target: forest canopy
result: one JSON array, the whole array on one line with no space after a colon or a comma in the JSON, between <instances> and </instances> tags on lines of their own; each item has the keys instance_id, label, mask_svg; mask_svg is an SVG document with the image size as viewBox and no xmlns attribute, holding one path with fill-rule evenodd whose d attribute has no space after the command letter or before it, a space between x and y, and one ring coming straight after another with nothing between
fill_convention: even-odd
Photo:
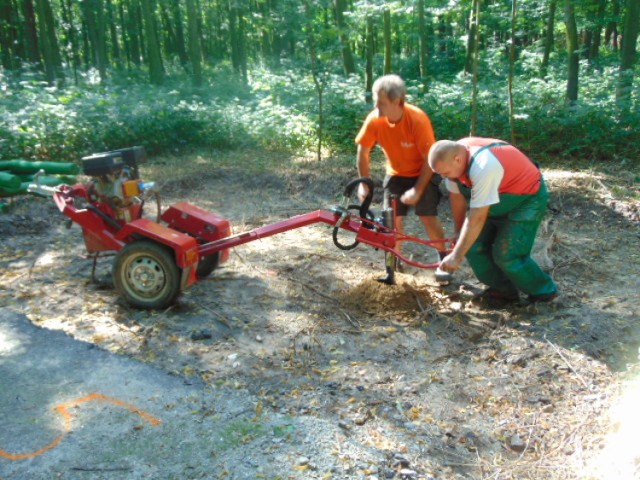
<instances>
[{"instance_id":1,"label":"forest canopy","mask_svg":"<svg viewBox=\"0 0 640 480\"><path fill-rule=\"evenodd\" d=\"M451 3L438 0L359 1L333 0L0 0L0 94L2 98L0 125L0 159L19 158L73 160L93 152L143 144L151 153L178 153L186 149L255 147L317 153L319 158L334 151L353 152L353 139L366 112L372 108L370 89L374 79L385 73L398 73L407 80L409 101L420 106L431 116L438 138L456 138L472 134L509 139L538 159L637 162L636 146L640 144L640 108L637 53L640 0L556 0L532 1L463 0Z\"/></svg>"}]
</instances>

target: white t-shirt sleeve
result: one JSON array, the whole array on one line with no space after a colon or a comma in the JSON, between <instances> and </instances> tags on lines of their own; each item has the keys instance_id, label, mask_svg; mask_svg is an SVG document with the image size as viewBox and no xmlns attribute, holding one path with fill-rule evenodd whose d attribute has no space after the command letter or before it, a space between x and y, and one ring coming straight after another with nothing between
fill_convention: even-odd
<instances>
[{"instance_id":1,"label":"white t-shirt sleeve","mask_svg":"<svg viewBox=\"0 0 640 480\"><path fill-rule=\"evenodd\" d=\"M469 171L469 178L472 184L471 193L470 208L478 208L493 205L499 203L499 187L504 175L504 169L502 165L489 149L485 149L475 158Z\"/></svg>"},{"instance_id":2,"label":"white t-shirt sleeve","mask_svg":"<svg viewBox=\"0 0 640 480\"><path fill-rule=\"evenodd\" d=\"M459 194L460 192L459 186L458 186L457 182L451 180L447 178L445 178L445 186L446 188L449 192Z\"/></svg>"}]
</instances>

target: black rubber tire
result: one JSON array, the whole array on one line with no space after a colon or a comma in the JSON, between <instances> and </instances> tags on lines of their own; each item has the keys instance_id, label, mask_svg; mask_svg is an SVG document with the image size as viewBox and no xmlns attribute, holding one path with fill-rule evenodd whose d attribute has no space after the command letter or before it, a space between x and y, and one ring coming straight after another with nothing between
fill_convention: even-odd
<instances>
[{"instance_id":1,"label":"black rubber tire","mask_svg":"<svg viewBox=\"0 0 640 480\"><path fill-rule=\"evenodd\" d=\"M146 309L160 309L165 308L173 304L180 292L181 272L176 264L173 253L168 247L148 240L141 240L129 244L119 251L114 260L112 276L115 287L128 303L136 307Z\"/></svg>"},{"instance_id":2,"label":"black rubber tire","mask_svg":"<svg viewBox=\"0 0 640 480\"><path fill-rule=\"evenodd\" d=\"M202 279L207 277L218 267L219 263L219 252L202 257L199 261L196 270L196 275L198 279Z\"/></svg>"}]
</instances>

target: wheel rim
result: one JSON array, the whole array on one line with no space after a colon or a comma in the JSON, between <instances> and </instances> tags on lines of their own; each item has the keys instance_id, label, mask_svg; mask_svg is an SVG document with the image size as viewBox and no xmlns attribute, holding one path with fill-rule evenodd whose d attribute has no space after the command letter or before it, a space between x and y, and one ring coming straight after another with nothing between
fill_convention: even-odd
<instances>
[{"instance_id":1,"label":"wheel rim","mask_svg":"<svg viewBox=\"0 0 640 480\"><path fill-rule=\"evenodd\" d=\"M132 293L140 297L147 298L155 298L162 291L165 286L167 281L165 272L161 264L153 258L141 255L131 259L125 269L126 283Z\"/></svg>"}]
</instances>

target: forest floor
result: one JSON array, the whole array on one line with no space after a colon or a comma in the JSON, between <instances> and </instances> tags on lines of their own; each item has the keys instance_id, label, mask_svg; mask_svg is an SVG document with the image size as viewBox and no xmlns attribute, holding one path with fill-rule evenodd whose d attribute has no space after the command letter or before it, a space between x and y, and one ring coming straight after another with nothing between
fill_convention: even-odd
<instances>
[{"instance_id":1,"label":"forest floor","mask_svg":"<svg viewBox=\"0 0 640 480\"><path fill-rule=\"evenodd\" d=\"M398 285L389 287L375 281L384 272L383 253L362 245L349 253L335 248L328 225L307 226L232 249L228 263L184 292L175 305L163 311L141 311L124 304L110 285L112 256L99 259L94 284L79 227L63 228L66 221L48 198L15 198L10 212L0 217L0 305L27 316L35 325L66 332L73 337L187 379L196 378L215 391L239 391L250 405L250 421L237 425L236 442L175 478L514 479L640 479L640 448L637 411L621 411L630 400L637 410L640 387L638 352L640 344L640 218L638 174L544 168L551 195L549 213L536 239L535 257L559 284L560 297L549 304L521 304L502 309L483 309L472 305L471 297L482 289L465 264L450 286L438 287L430 270L409 269L397 275ZM140 169L144 177L161 183L163 206L185 200L230 219L236 233L339 203L343 188L356 172L343 161L281 158L263 169L259 152L226 152L179 159L158 157ZM273 414L291 420L269 434L259 425ZM424 236L414 216L407 218L407 233ZM451 229L447 202L443 199L441 216L449 233ZM417 258L435 262L433 252L408 250ZM122 478L103 471L101 478ZM181 461L179 448L171 464Z\"/></svg>"}]
</instances>

